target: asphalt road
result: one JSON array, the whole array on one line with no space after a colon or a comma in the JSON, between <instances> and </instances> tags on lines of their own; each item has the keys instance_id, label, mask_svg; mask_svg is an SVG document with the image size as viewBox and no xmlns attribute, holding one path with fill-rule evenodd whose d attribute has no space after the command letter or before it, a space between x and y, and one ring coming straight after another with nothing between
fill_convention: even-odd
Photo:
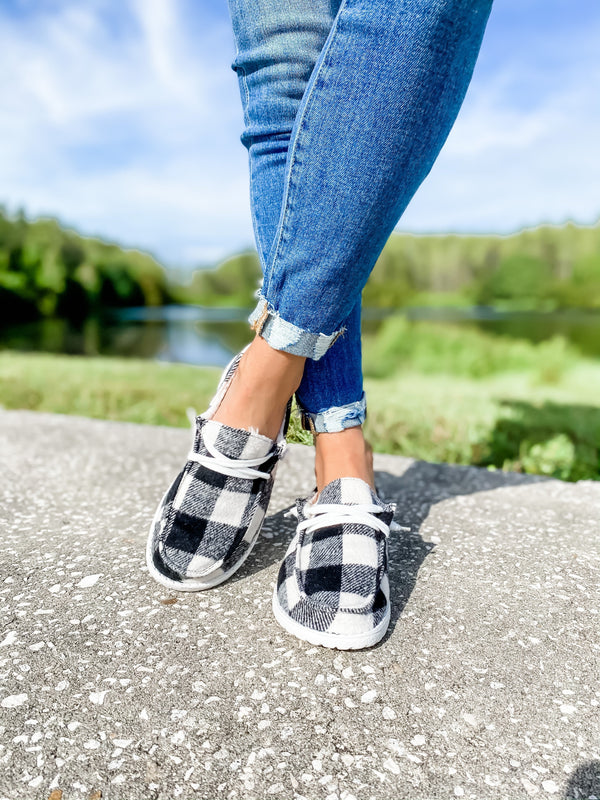
<instances>
[{"instance_id":1,"label":"asphalt road","mask_svg":"<svg viewBox=\"0 0 600 800\"><path fill-rule=\"evenodd\" d=\"M225 585L201 594L170 593L149 579L144 562L145 535L157 501L181 464L191 437L184 431L21 412L0 412L0 800L231 798L291 798L311 800L420 800L424 798L589 798L600 793L600 484L575 484L385 456L375 458L380 491L398 504L397 521L406 528L390 537L393 619L386 638L372 650L342 653L302 644L279 628L270 611L271 589L294 523L281 512L312 489L311 449L293 446L280 471L269 517L257 547L240 572Z\"/></svg>"}]
</instances>

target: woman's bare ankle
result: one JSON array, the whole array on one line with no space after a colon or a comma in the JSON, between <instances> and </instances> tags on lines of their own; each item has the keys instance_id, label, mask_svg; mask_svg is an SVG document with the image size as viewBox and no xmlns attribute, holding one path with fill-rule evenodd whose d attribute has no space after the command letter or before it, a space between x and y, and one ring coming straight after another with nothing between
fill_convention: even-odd
<instances>
[{"instance_id":1,"label":"woman's bare ankle","mask_svg":"<svg viewBox=\"0 0 600 800\"><path fill-rule=\"evenodd\" d=\"M330 482L340 477L356 477L363 480L375 489L373 466L373 453L371 445L365 440L361 425L334 433L319 433L315 435L315 446L316 450L315 469L317 488L319 492Z\"/></svg>"},{"instance_id":2,"label":"woman's bare ankle","mask_svg":"<svg viewBox=\"0 0 600 800\"><path fill-rule=\"evenodd\" d=\"M300 384L304 368L305 359L270 347L265 340L257 336L243 355L230 385L213 418L234 428L253 429L274 440L279 431L288 401Z\"/></svg>"}]
</instances>

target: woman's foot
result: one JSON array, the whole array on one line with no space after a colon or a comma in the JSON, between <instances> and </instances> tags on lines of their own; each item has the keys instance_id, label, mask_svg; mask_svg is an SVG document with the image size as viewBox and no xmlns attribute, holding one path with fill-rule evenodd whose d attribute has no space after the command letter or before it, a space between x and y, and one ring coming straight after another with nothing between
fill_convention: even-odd
<instances>
[{"instance_id":1,"label":"woman's foot","mask_svg":"<svg viewBox=\"0 0 600 800\"><path fill-rule=\"evenodd\" d=\"M371 447L364 437L362 426L355 426L336 433L319 433L315 435L315 446L316 450L315 467L317 489L320 493L326 485L339 478L348 477L359 478L375 490L373 467L373 452Z\"/></svg>"},{"instance_id":2,"label":"woman's foot","mask_svg":"<svg viewBox=\"0 0 600 800\"><path fill-rule=\"evenodd\" d=\"M257 335L243 355L230 385L213 418L214 420L235 428L256 431L272 439L276 438L288 402L300 384L304 370L305 358L274 349Z\"/></svg>"},{"instance_id":3,"label":"woman's foot","mask_svg":"<svg viewBox=\"0 0 600 800\"><path fill-rule=\"evenodd\" d=\"M276 620L288 632L309 643L343 650L370 647L382 639L389 625L390 617L387 541L395 508L378 497L374 484L372 447L365 440L361 426L337 432L315 434L317 490L312 497L297 501L298 526L280 569L273 597L273 610Z\"/></svg>"},{"instance_id":4,"label":"woman's foot","mask_svg":"<svg viewBox=\"0 0 600 800\"><path fill-rule=\"evenodd\" d=\"M273 597L273 611L276 619L285 630L299 638L312 644L341 649L358 649L374 645L385 635L390 619L387 540L394 511L394 505L384 503L363 479L344 477L328 483L318 495L297 501L298 525L280 569Z\"/></svg>"},{"instance_id":5,"label":"woman's foot","mask_svg":"<svg viewBox=\"0 0 600 800\"><path fill-rule=\"evenodd\" d=\"M224 371L216 393L207 410L194 419L194 441L183 468L159 504L148 536L146 556L148 569L153 578L171 590L200 591L220 584L238 570L249 554L257 539L268 507L277 465L285 451L285 437L289 415L289 407L285 409L274 437L269 437L219 422L213 418L231 385L242 357L239 353Z\"/></svg>"}]
</instances>

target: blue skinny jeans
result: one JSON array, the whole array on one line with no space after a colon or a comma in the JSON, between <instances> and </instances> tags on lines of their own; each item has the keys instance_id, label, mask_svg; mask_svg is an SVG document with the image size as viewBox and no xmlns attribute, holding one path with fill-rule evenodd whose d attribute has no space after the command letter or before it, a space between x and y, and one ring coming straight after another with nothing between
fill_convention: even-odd
<instances>
[{"instance_id":1,"label":"blue skinny jeans","mask_svg":"<svg viewBox=\"0 0 600 800\"><path fill-rule=\"evenodd\" d=\"M387 239L413 195L430 170L451 129L467 90L493 0L228 0L237 52L232 66L239 78L245 126L241 139L249 152L251 206L256 243L264 277L257 305L249 320L253 328L274 348L307 357L303 379L295 396L306 428L315 432L331 432L362 424L366 413L361 361L361 292Z\"/></svg>"}]
</instances>

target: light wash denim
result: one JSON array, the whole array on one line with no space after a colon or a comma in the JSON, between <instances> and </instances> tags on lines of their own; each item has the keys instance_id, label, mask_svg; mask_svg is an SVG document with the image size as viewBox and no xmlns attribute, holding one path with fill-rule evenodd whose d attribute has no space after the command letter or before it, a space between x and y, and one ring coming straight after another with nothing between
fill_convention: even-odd
<instances>
[{"instance_id":1,"label":"light wash denim","mask_svg":"<svg viewBox=\"0 0 600 800\"><path fill-rule=\"evenodd\" d=\"M242 141L249 151L251 205L256 241L264 275L258 304L250 318L251 325L272 347L307 357L304 377L296 395L305 426L316 432L341 430L364 422L366 405L362 382L360 332L361 292L380 252L413 195L430 170L454 122L468 86L493 0L228 0L237 50L233 68L238 73L245 123Z\"/></svg>"}]
</instances>

